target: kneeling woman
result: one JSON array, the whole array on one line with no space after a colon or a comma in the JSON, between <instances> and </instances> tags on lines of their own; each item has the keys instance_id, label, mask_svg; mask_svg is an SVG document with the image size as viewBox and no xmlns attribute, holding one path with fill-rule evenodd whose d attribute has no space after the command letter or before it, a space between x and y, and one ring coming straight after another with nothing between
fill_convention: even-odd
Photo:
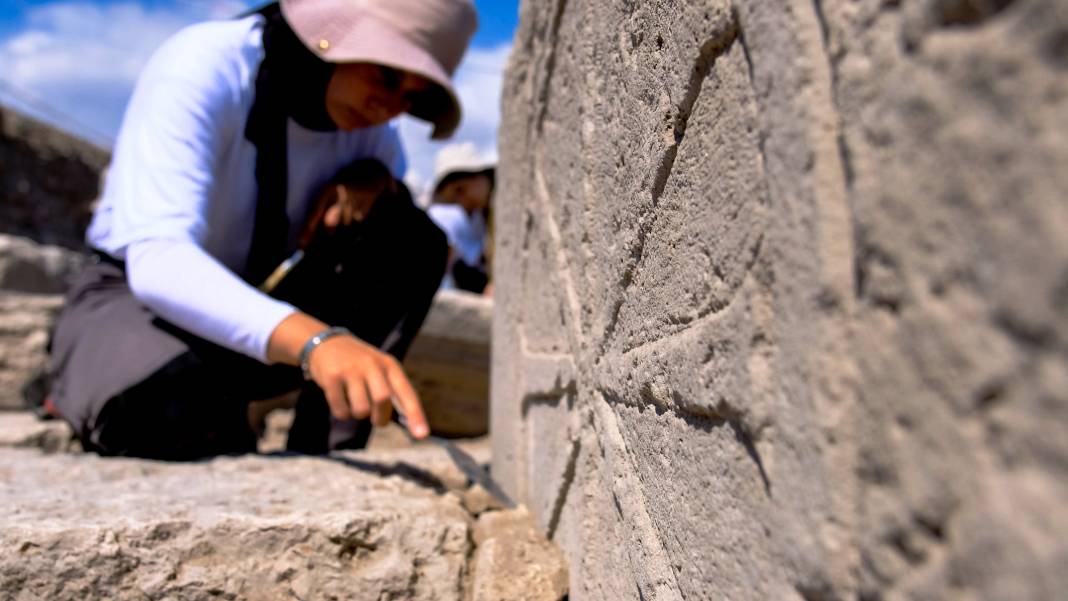
<instances>
[{"instance_id":1,"label":"kneeling woman","mask_svg":"<svg viewBox=\"0 0 1068 601\"><path fill-rule=\"evenodd\" d=\"M449 264L442 286L491 295L490 269L492 228L491 207L495 184L495 165L479 156L472 144L460 144L445 148L438 154L436 169L437 175L427 213L446 234L449 245Z\"/></svg>"},{"instance_id":2,"label":"kneeling woman","mask_svg":"<svg viewBox=\"0 0 1068 601\"><path fill-rule=\"evenodd\" d=\"M247 402L301 388L289 448L306 453L362 445L368 430L354 426L353 418L387 423L393 402L405 413L415 437L429 434L420 404L398 362L424 318L446 262L446 239L403 192L384 192L361 220L312 237L306 257L271 297L256 289L297 246L322 189L341 168L360 158L377 159L396 178L404 173L405 158L395 129L387 122L404 111L434 123L434 138L448 137L459 121L459 106L449 81L475 28L475 11L468 0L284 0L243 18L195 25L178 33L156 52L142 73L126 112L100 205L87 236L98 258L74 286L55 330L52 347L53 405L73 426L87 448L103 454L183 459L254 450L256 441L245 415Z\"/></svg>"}]
</instances>

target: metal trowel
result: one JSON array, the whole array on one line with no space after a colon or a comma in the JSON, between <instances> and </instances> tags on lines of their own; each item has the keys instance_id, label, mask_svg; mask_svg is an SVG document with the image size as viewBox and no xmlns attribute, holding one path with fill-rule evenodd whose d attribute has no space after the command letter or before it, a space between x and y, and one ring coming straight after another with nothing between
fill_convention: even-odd
<instances>
[{"instance_id":1,"label":"metal trowel","mask_svg":"<svg viewBox=\"0 0 1068 601\"><path fill-rule=\"evenodd\" d=\"M473 483L477 483L505 507L509 509L515 508L516 504L482 466L469 454L461 449L454 443L448 439L433 435L429 435L424 440L435 444L444 449L456 467ZM403 428L406 436L413 442L419 441L410 434L406 417L396 408L396 402L394 403L397 421Z\"/></svg>"}]
</instances>

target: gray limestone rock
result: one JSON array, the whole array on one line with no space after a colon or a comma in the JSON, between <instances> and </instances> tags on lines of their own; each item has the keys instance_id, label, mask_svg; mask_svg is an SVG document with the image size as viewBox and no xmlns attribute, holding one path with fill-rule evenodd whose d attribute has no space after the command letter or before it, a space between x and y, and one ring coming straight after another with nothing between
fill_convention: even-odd
<instances>
[{"instance_id":1,"label":"gray limestone rock","mask_svg":"<svg viewBox=\"0 0 1068 601\"><path fill-rule=\"evenodd\" d=\"M100 178L110 155L102 149L5 107L0 107L0 232L30 238L40 243L79 250L85 248L84 233L91 217L92 205L98 194Z\"/></svg>"},{"instance_id":2,"label":"gray limestone rock","mask_svg":"<svg viewBox=\"0 0 1068 601\"><path fill-rule=\"evenodd\" d=\"M420 395L431 427L437 435L457 437L482 436L488 431L489 413L489 367L490 325L492 320L493 302L491 298L456 290L441 290L437 294L424 324L409 350L404 362L406 372Z\"/></svg>"},{"instance_id":3,"label":"gray limestone rock","mask_svg":"<svg viewBox=\"0 0 1068 601\"><path fill-rule=\"evenodd\" d=\"M528 515L488 511L476 521L461 501L468 493L466 479L437 446L424 445L335 454L327 457L276 455L219 458L195 463L169 463L66 453L44 455L39 450L70 432L63 425L11 413L0 415L0 498L5 510L0 518L0 600L235 599L468 601L472 599L558 601L567 589L566 567L560 554L535 528ZM486 442L461 443L480 461L489 460ZM522 596L486 596L478 591L528 591Z\"/></svg>"},{"instance_id":4,"label":"gray limestone rock","mask_svg":"<svg viewBox=\"0 0 1068 601\"><path fill-rule=\"evenodd\" d=\"M46 361L45 351L50 328L62 305L62 295L28 294L0 290L0 409L21 408L23 404L20 393L21 387L35 372L43 367Z\"/></svg>"},{"instance_id":5,"label":"gray limestone rock","mask_svg":"<svg viewBox=\"0 0 1068 601\"><path fill-rule=\"evenodd\" d=\"M680 1L532 0L521 3L521 22L505 81L496 226L492 409L495 473L569 556L573 599L1056 599L1064 591L1068 542L1068 189L1068 4L1055 0L1001 2L801 0Z\"/></svg>"},{"instance_id":6,"label":"gray limestone rock","mask_svg":"<svg viewBox=\"0 0 1068 601\"><path fill-rule=\"evenodd\" d=\"M8 598L71 599L193 599L212 597L240 599L461 599L467 558L470 549L468 516L454 497L437 495L422 482L400 475L381 477L376 461L351 458L271 457L222 458L198 464L168 464L80 455L38 455L31 451L3 451L1 495L7 509L0 525L0 588Z\"/></svg>"},{"instance_id":7,"label":"gray limestone rock","mask_svg":"<svg viewBox=\"0 0 1068 601\"><path fill-rule=\"evenodd\" d=\"M73 431L65 422L58 420L41 420L29 412L6 412L0 414L0 448L26 448L35 449L48 453L80 451L81 447L77 440L73 436Z\"/></svg>"},{"instance_id":8,"label":"gray limestone rock","mask_svg":"<svg viewBox=\"0 0 1068 601\"><path fill-rule=\"evenodd\" d=\"M46 347L50 329L62 305L64 292L72 279L85 264L87 258L85 254L60 247L39 244L28 238L0 234L0 409L22 408L20 389L46 362Z\"/></svg>"},{"instance_id":9,"label":"gray limestone rock","mask_svg":"<svg viewBox=\"0 0 1068 601\"><path fill-rule=\"evenodd\" d=\"M85 264L87 259L86 255L57 246L49 246L38 244L29 239L0 234L0 290L28 293L45 294L60 294L65 292L71 280Z\"/></svg>"},{"instance_id":10,"label":"gray limestone rock","mask_svg":"<svg viewBox=\"0 0 1068 601\"><path fill-rule=\"evenodd\" d=\"M566 598L568 590L568 571L565 558L559 549L546 540L538 531L528 510L521 506L517 509L487 513L478 519L473 535L477 548L474 555L470 601L560 601Z\"/></svg>"}]
</instances>

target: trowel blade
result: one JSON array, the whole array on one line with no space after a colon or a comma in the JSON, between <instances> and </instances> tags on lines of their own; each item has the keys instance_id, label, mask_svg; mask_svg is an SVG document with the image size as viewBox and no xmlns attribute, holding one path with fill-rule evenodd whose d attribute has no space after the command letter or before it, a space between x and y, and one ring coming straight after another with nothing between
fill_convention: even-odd
<instances>
[{"instance_id":1,"label":"trowel blade","mask_svg":"<svg viewBox=\"0 0 1068 601\"><path fill-rule=\"evenodd\" d=\"M477 483L504 506L509 509L515 508L516 504L490 475L471 455L459 448L456 444L449 440L438 436L430 435L425 440L443 448L454 464L472 483ZM406 418L399 411L395 413L397 421L411 441L416 441L409 431Z\"/></svg>"},{"instance_id":2,"label":"trowel blade","mask_svg":"<svg viewBox=\"0 0 1068 601\"><path fill-rule=\"evenodd\" d=\"M435 436L431 436L427 439L443 448L458 468L467 476L469 480L480 485L508 509L516 508L516 504L507 494L492 478L487 471L480 466L474 458L447 439Z\"/></svg>"}]
</instances>

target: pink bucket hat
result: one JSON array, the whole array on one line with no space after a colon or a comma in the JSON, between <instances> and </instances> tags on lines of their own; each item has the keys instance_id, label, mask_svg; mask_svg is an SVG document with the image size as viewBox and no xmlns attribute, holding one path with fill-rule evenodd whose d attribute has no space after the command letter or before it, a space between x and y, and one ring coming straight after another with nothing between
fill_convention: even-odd
<instances>
[{"instance_id":1,"label":"pink bucket hat","mask_svg":"<svg viewBox=\"0 0 1068 601\"><path fill-rule=\"evenodd\" d=\"M434 125L433 139L449 138L460 122L461 112L460 103L451 82L451 77L461 60L477 25L476 11L470 0L280 0L283 16L302 42L323 60L333 63L366 62L384 65L418 74L437 84L437 89L423 95L413 103L409 113Z\"/></svg>"}]
</instances>

